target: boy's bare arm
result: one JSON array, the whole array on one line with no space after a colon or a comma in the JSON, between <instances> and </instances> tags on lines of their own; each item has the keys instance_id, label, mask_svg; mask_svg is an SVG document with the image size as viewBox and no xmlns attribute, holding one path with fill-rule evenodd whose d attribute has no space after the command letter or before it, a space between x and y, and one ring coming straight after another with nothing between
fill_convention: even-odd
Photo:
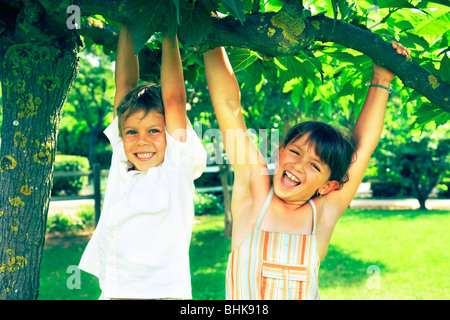
<instances>
[{"instance_id":1,"label":"boy's bare arm","mask_svg":"<svg viewBox=\"0 0 450 320\"><path fill-rule=\"evenodd\" d=\"M139 82L139 73L138 56L134 55L134 38L128 26L122 24L120 31L117 53L115 72L115 79L116 91L114 99L114 118L117 114L116 110L121 100L131 91L136 88Z\"/></svg>"},{"instance_id":2,"label":"boy's bare arm","mask_svg":"<svg viewBox=\"0 0 450 320\"><path fill-rule=\"evenodd\" d=\"M167 132L176 140L184 142L186 138L186 94L184 82L183 72L177 37L175 37L174 42L168 33L164 34L163 42L161 68L161 88L165 111L165 119Z\"/></svg>"}]
</instances>

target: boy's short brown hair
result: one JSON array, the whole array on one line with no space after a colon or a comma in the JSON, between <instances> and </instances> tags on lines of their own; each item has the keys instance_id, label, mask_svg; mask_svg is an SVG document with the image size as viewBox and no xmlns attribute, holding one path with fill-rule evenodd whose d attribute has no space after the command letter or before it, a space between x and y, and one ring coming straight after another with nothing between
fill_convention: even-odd
<instances>
[{"instance_id":1,"label":"boy's short brown hair","mask_svg":"<svg viewBox=\"0 0 450 320\"><path fill-rule=\"evenodd\" d=\"M164 117L164 106L162 98L161 89L159 85L152 83L139 86L130 92L122 99L117 108L117 113L119 129L119 133L122 138L122 125L125 120L131 115L141 110L145 112L144 116L153 110L163 115Z\"/></svg>"}]
</instances>

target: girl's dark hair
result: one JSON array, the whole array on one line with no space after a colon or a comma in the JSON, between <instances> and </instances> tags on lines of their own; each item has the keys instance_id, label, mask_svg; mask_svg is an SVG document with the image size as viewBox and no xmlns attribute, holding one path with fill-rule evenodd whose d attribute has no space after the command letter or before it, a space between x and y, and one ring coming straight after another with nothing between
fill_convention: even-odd
<instances>
[{"instance_id":1,"label":"girl's dark hair","mask_svg":"<svg viewBox=\"0 0 450 320\"><path fill-rule=\"evenodd\" d=\"M137 112L143 110L145 113L144 117L151 111L153 110L163 115L164 117L164 106L162 98L161 89L159 85L153 83L141 85L136 88L130 92L122 99L117 108L117 113L119 125L119 133L122 138L122 125L125 120L131 115Z\"/></svg>"},{"instance_id":2,"label":"girl's dark hair","mask_svg":"<svg viewBox=\"0 0 450 320\"><path fill-rule=\"evenodd\" d=\"M323 122L311 121L307 121L298 124L290 129L282 145L286 147L290 142L294 142L305 134L308 134L307 143L314 145L316 153L322 161L329 166L331 173L329 180L334 180L339 183L340 189L349 179L347 172L352 160L355 150L356 142L353 138L349 138L340 131L332 126Z\"/></svg>"}]
</instances>

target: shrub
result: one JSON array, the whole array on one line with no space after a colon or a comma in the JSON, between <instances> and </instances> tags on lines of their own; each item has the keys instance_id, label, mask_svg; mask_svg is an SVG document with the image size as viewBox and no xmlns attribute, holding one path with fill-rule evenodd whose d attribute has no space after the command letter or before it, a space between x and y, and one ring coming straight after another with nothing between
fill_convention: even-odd
<instances>
[{"instance_id":1,"label":"shrub","mask_svg":"<svg viewBox=\"0 0 450 320\"><path fill-rule=\"evenodd\" d=\"M49 216L47 220L47 233L53 233L55 232L60 233L74 233L81 230L85 229L90 226L94 226L94 212L93 208L83 207L75 213L68 213L58 212Z\"/></svg>"},{"instance_id":2,"label":"shrub","mask_svg":"<svg viewBox=\"0 0 450 320\"><path fill-rule=\"evenodd\" d=\"M205 193L195 193L194 198L195 215L215 215L224 213L223 202L222 197L211 194Z\"/></svg>"},{"instance_id":3,"label":"shrub","mask_svg":"<svg viewBox=\"0 0 450 320\"><path fill-rule=\"evenodd\" d=\"M403 183L399 182L371 182L372 197L408 197L413 195L413 191L411 185L407 185Z\"/></svg>"},{"instance_id":4,"label":"shrub","mask_svg":"<svg viewBox=\"0 0 450 320\"><path fill-rule=\"evenodd\" d=\"M421 209L426 209L425 202L433 188L445 177L448 176L449 170L448 158L450 155L450 139L444 139L433 143L429 138L425 137L418 140L410 140L404 143L399 144L395 150L384 150L384 157L377 157L380 162L378 169L378 179L382 182L398 183L400 187L406 186L410 189L413 196L418 199ZM375 195L377 194L372 185L372 189ZM401 188L392 188L396 190ZM385 189L390 190L391 188Z\"/></svg>"},{"instance_id":5,"label":"shrub","mask_svg":"<svg viewBox=\"0 0 450 320\"><path fill-rule=\"evenodd\" d=\"M212 187L221 186L221 181L219 172L204 172L201 176L194 181L195 185L196 188L201 187Z\"/></svg>"},{"instance_id":6,"label":"shrub","mask_svg":"<svg viewBox=\"0 0 450 320\"><path fill-rule=\"evenodd\" d=\"M63 193L69 195L78 194L78 193L88 181L88 176L81 176L79 177L55 177L53 181L52 195L59 195ZM68 172L85 171L89 170L89 162L86 157L67 155L56 155L55 163L54 168L54 172Z\"/></svg>"},{"instance_id":7,"label":"shrub","mask_svg":"<svg viewBox=\"0 0 450 320\"><path fill-rule=\"evenodd\" d=\"M448 183L439 184L437 185L438 195L439 198L450 198L450 182L446 182Z\"/></svg>"},{"instance_id":8,"label":"shrub","mask_svg":"<svg viewBox=\"0 0 450 320\"><path fill-rule=\"evenodd\" d=\"M49 216L47 223L47 232L53 233L54 232L62 233L69 232L74 232L82 229L82 220L77 217L67 214L59 212Z\"/></svg>"}]
</instances>

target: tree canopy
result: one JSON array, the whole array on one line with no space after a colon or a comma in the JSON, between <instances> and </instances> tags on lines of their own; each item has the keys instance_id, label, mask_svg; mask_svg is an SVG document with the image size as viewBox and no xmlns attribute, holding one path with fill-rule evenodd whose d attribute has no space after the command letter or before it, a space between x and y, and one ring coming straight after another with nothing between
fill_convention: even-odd
<instances>
[{"instance_id":1,"label":"tree canopy","mask_svg":"<svg viewBox=\"0 0 450 320\"><path fill-rule=\"evenodd\" d=\"M401 80L404 86L414 89L409 92L410 100L419 100L418 113L421 122L429 120L430 114L441 124L446 122L450 106L449 95L450 61L448 57L450 16L448 1L307 1L256 1L252 0L232 1L145 1L133 0L117 6L121 17L104 13L101 25L86 18L79 31L94 41L115 46L114 40L113 21L131 24L135 38L136 54L155 32L167 29L172 34L178 33L182 42L194 52L200 53L216 46L232 46L235 50L231 57L235 71L248 68L249 80L273 79L273 74L278 73L277 83L280 87L289 82L295 93L296 86L292 82L304 83L310 81L319 89L326 66L338 61L340 66L363 71L362 67L371 60L393 71ZM414 52L408 60L397 56L387 43L390 39L400 41ZM361 90L361 83L357 81L346 87L344 92L352 94ZM97 13L96 1L91 1L87 9ZM150 51L145 50L141 54L151 61L154 54ZM347 72L339 68L332 76ZM83 16L83 3L79 5ZM428 98L423 101L420 96Z\"/></svg>"},{"instance_id":2,"label":"tree canopy","mask_svg":"<svg viewBox=\"0 0 450 320\"><path fill-rule=\"evenodd\" d=\"M93 42L101 44L108 50L115 51L118 23L130 24L135 36L136 52L141 51L142 61L148 61L141 68L141 78L155 73L153 61L159 56L143 47L155 32L167 29L172 36L177 33L184 45L194 52L200 53L216 46L231 46L237 49L231 57L236 71L246 68L253 83L257 80L272 79L274 73L278 73L277 84L297 96L308 80L314 84L320 92L317 80L323 79L324 69L334 61L338 61L340 66L333 76L349 74L342 67L365 71L362 67L371 59L394 72L408 89L409 101L417 100L418 122L422 123L434 120L441 124L447 122L450 109L450 73L449 44L450 6L447 0L404 0L400 1L384 0L341 1L333 0L304 1L292 0L272 0L268 1L250 0L152 0L104 1L100 0L82 1L57 1L43 0L34 5L24 6L21 1L0 1L5 17L0 24L2 49L22 39L33 38L38 41L51 41L73 30L83 36L87 45ZM413 51L412 59L405 59L396 55L386 42L396 39ZM344 88L337 88L340 96L352 95L361 90L362 82L353 81ZM75 29L60 28L66 25ZM19 19L26 13L27 19ZM32 37L28 34L39 31Z\"/></svg>"}]
</instances>

